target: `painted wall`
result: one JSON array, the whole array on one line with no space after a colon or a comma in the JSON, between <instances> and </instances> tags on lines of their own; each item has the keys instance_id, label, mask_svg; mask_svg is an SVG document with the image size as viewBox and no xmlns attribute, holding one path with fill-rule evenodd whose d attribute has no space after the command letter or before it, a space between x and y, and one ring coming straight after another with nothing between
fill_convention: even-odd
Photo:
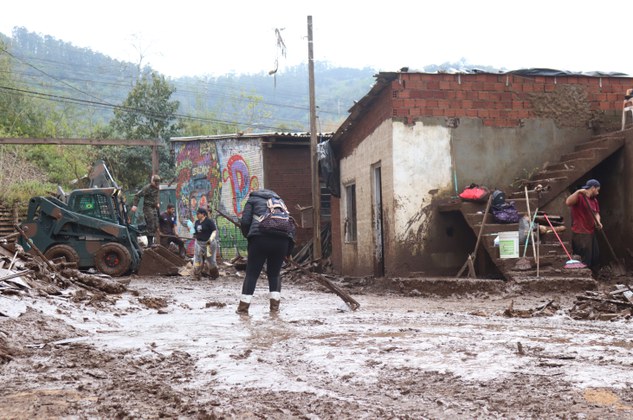
<instances>
[{"instance_id":1,"label":"painted wall","mask_svg":"<svg viewBox=\"0 0 633 420\"><path fill-rule=\"evenodd\" d=\"M184 237L191 237L187 227L187 221L195 221L197 208L204 207L213 210L219 208L225 213L240 218L249 193L264 186L262 155L259 139L227 140L200 140L184 142L176 142L174 146L177 175L176 193L178 198L179 213L178 234ZM246 243L233 224L222 217L214 217L218 225L223 258L233 256L235 248L246 251Z\"/></svg>"}]
</instances>

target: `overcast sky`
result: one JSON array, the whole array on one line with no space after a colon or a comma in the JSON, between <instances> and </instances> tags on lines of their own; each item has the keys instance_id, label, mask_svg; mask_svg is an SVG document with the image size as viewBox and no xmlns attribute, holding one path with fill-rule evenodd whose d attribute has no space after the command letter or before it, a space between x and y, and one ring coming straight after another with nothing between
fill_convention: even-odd
<instances>
[{"instance_id":1,"label":"overcast sky","mask_svg":"<svg viewBox=\"0 0 633 420\"><path fill-rule=\"evenodd\" d=\"M255 73L274 69L277 59L280 73L287 67L308 61L307 16L312 15L314 60L328 62L333 65L358 68L369 67L381 71L395 71L406 65L413 70L429 65L463 60L472 65L488 65L509 70L540 67L579 72L595 71L633 73L633 59L626 27L633 13L633 3L625 1L578 2L533 0L524 2L508 0L429 1L419 0L382 1L356 0L215 0L148 1L144 0L73 1L69 0L13 0L2 3L0 15L0 32L10 36L13 27L19 27L100 52L120 60L146 63L168 76L201 75L218 75L228 73ZM276 44L275 30L284 28L280 32L286 47L286 58Z\"/></svg>"}]
</instances>

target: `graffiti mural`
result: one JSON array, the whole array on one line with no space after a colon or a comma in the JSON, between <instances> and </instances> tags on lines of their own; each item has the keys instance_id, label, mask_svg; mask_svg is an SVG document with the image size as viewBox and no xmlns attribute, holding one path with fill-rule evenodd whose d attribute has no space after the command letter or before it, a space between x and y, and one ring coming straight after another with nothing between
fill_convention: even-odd
<instances>
[{"instance_id":1,"label":"graffiti mural","mask_svg":"<svg viewBox=\"0 0 633 420\"><path fill-rule=\"evenodd\" d=\"M259 189L259 183L257 177L252 175L246 162L241 155L234 155L229 158L224 172L223 179L224 182L230 181L233 199L233 208L234 214L240 217L247 199L250 192Z\"/></svg>"},{"instance_id":2,"label":"graffiti mural","mask_svg":"<svg viewBox=\"0 0 633 420\"><path fill-rule=\"evenodd\" d=\"M190 228L196 219L196 211L200 206L211 210L210 216L216 220L220 237L221 256L233 255L245 250L246 246L238 230L229 222L220 217L215 217L213 210L218 209L237 218L241 217L245 203L250 192L260 188L260 180L263 173L260 147L258 140L246 141L239 141L232 139L224 140L204 140L175 143L175 152L177 172L177 182L176 191L179 213L178 235L191 238ZM188 248L193 246L192 242Z\"/></svg>"}]
</instances>

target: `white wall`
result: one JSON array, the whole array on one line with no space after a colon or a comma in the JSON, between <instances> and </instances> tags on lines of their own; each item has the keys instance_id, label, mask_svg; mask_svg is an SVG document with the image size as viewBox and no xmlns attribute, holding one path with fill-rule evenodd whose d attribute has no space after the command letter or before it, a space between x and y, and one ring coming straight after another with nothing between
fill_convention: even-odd
<instances>
[{"instance_id":1,"label":"white wall","mask_svg":"<svg viewBox=\"0 0 633 420\"><path fill-rule=\"evenodd\" d=\"M422 122L418 122L414 125L406 125L400 122L393 122L393 163L394 205L397 210L395 214L395 240L400 243L408 243L412 248L412 254L416 255L421 251L422 239L426 230L427 218L430 212L424 212L424 207L430 204L435 189L441 191L452 188L451 156L450 149L451 129L441 126L425 126Z\"/></svg>"}]
</instances>

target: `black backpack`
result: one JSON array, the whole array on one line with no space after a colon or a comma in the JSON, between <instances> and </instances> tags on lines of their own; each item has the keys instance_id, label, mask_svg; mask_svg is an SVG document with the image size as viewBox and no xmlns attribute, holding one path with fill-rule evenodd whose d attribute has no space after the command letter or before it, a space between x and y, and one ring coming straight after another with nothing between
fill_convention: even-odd
<instances>
[{"instance_id":1,"label":"black backpack","mask_svg":"<svg viewBox=\"0 0 633 420\"><path fill-rule=\"evenodd\" d=\"M501 208L505 203L505 193L502 191L497 189L493 191L492 196L491 206L494 208Z\"/></svg>"}]
</instances>

